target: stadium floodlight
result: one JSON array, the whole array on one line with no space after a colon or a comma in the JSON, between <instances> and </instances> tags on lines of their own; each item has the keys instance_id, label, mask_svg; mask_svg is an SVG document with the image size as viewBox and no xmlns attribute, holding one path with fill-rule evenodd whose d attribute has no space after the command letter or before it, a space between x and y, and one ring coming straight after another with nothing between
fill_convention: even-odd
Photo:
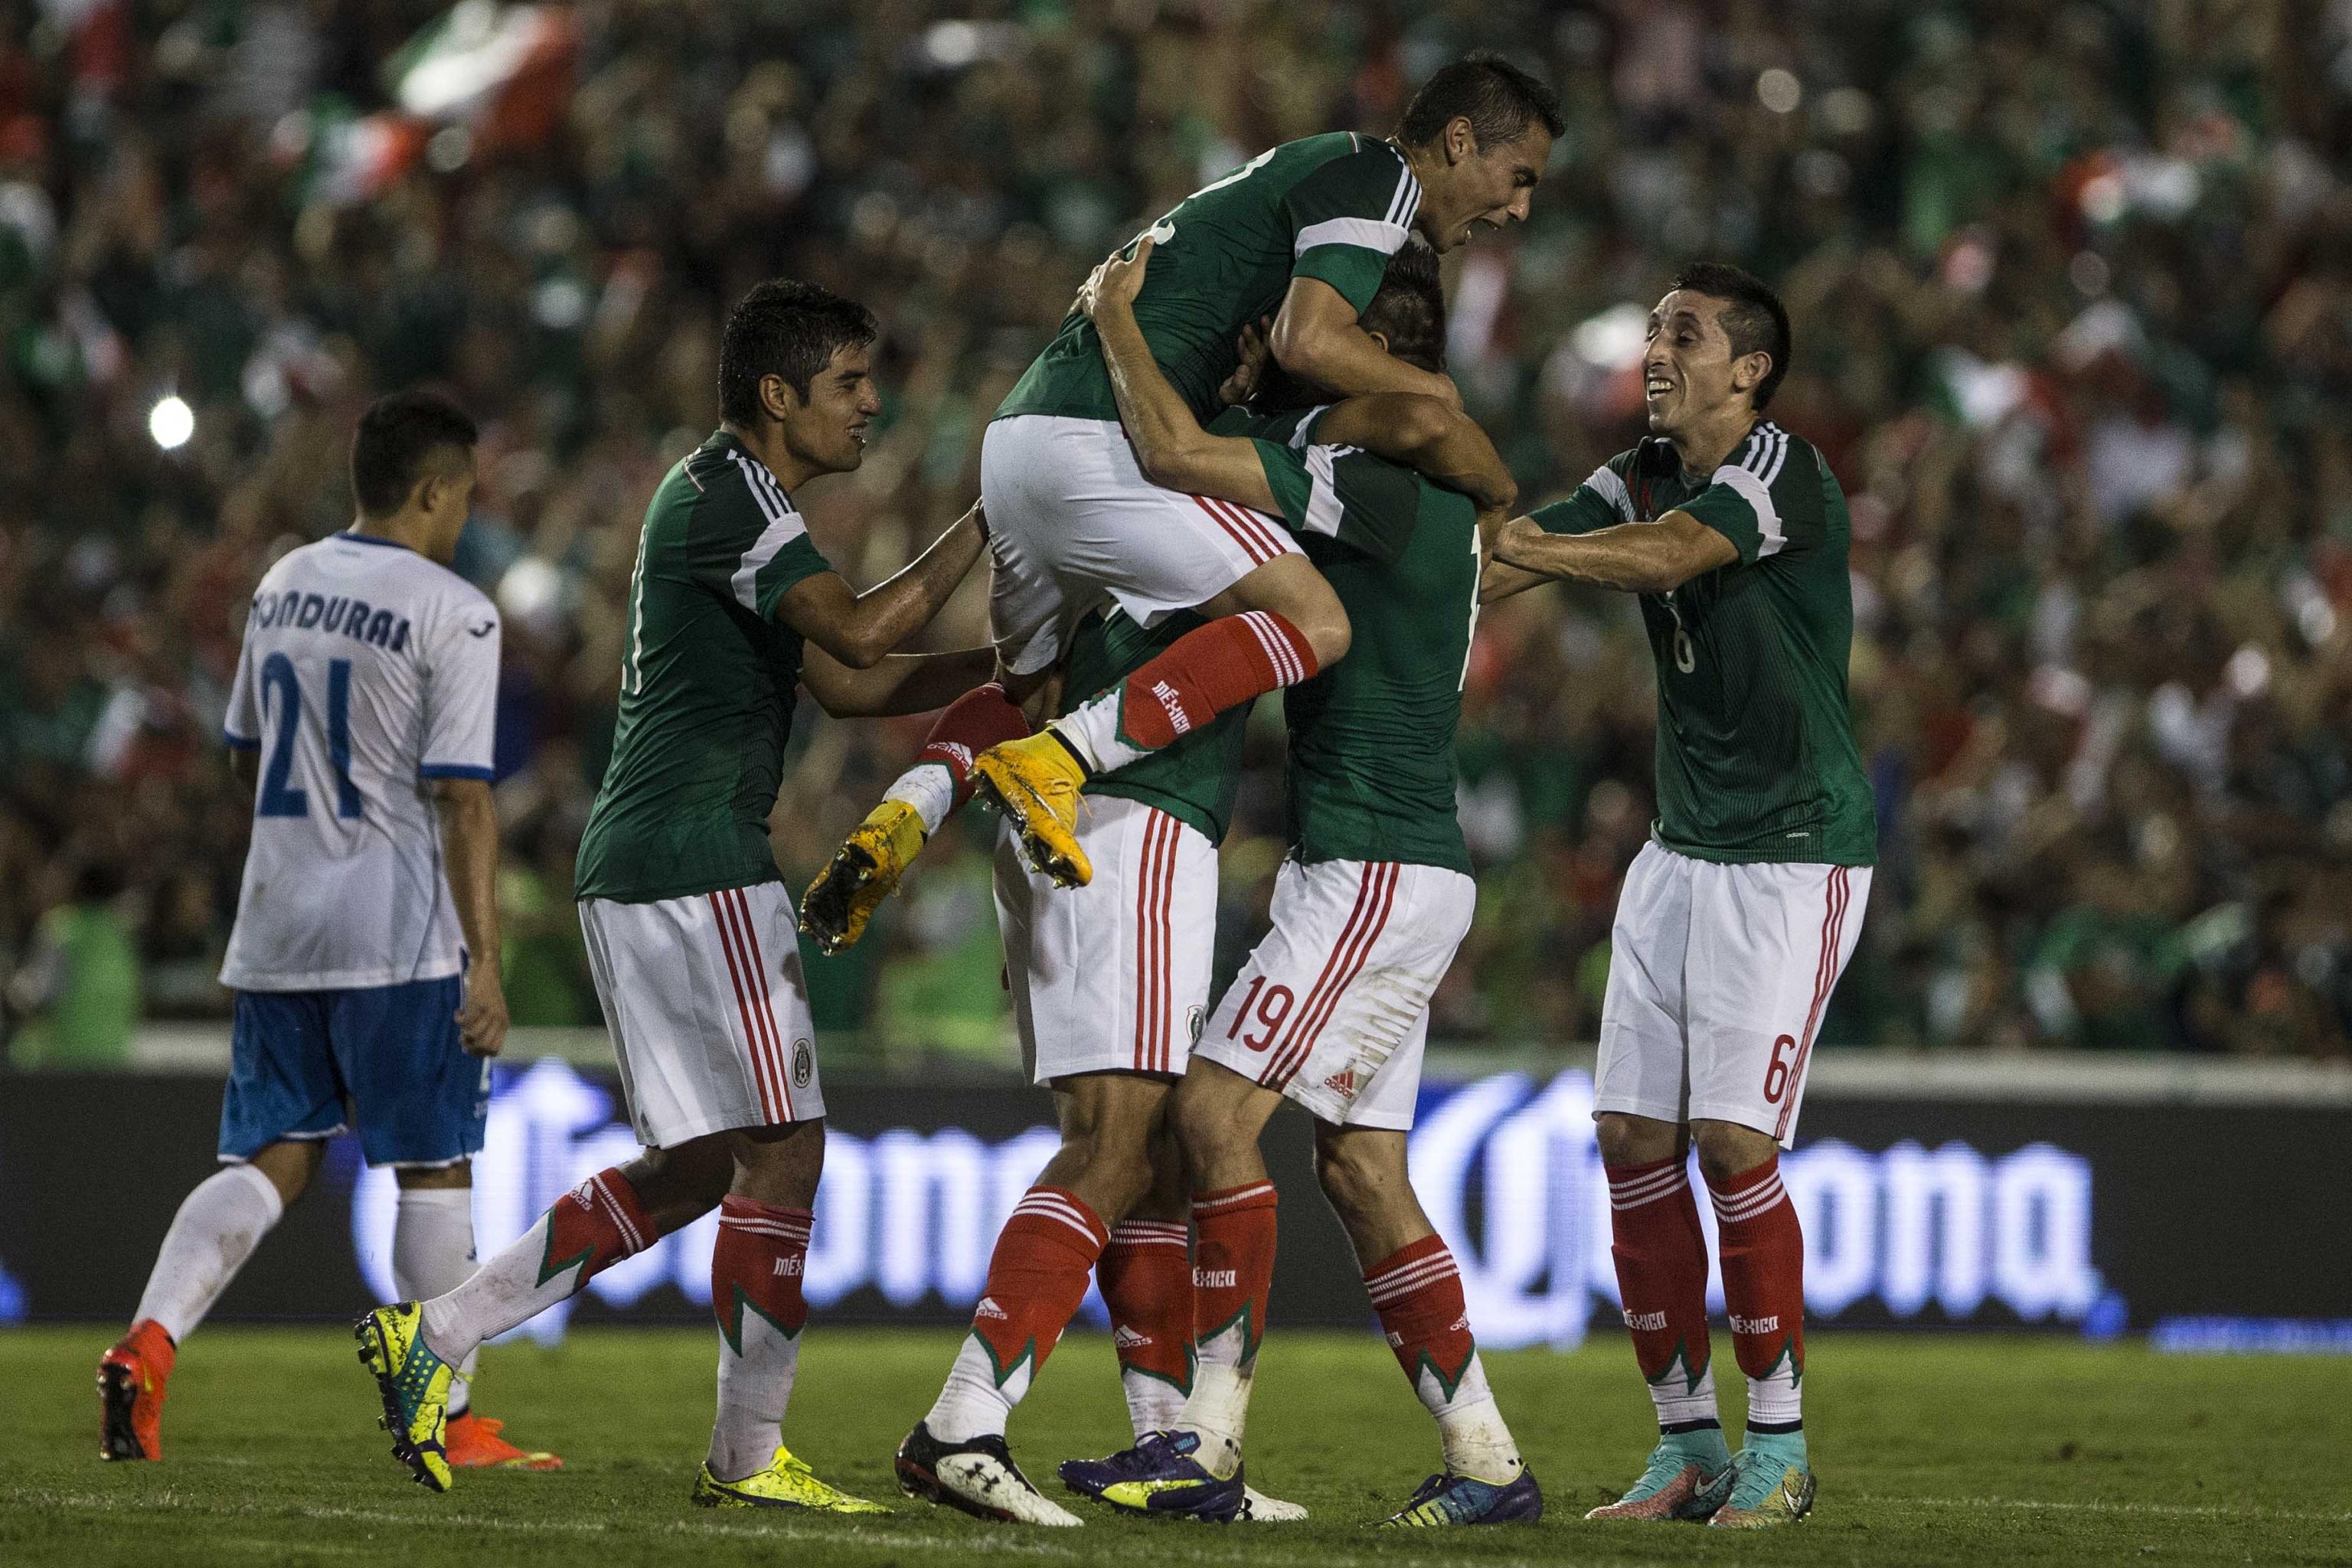
<instances>
[{"instance_id":1,"label":"stadium floodlight","mask_svg":"<svg viewBox=\"0 0 2352 1568\"><path fill-rule=\"evenodd\" d=\"M169 395L158 401L151 410L148 422L149 433L159 447L168 451L181 447L192 438L195 423L193 409L177 395Z\"/></svg>"}]
</instances>

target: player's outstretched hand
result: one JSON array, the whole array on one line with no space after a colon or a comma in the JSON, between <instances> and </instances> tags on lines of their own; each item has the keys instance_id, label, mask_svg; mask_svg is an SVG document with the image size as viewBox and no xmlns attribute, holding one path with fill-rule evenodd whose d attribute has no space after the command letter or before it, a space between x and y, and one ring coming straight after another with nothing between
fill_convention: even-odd
<instances>
[{"instance_id":1,"label":"player's outstretched hand","mask_svg":"<svg viewBox=\"0 0 2352 1568\"><path fill-rule=\"evenodd\" d=\"M1267 316L1243 327L1236 339L1237 362L1235 368L1220 387L1220 399L1225 405L1234 406L1246 403L1254 395L1270 352L1270 331L1273 317Z\"/></svg>"},{"instance_id":2,"label":"player's outstretched hand","mask_svg":"<svg viewBox=\"0 0 2352 1568\"><path fill-rule=\"evenodd\" d=\"M1097 267L1078 292L1075 308L1090 320L1099 320L1098 311L1106 305L1130 306L1140 289L1154 243L1147 235L1134 242L1132 258L1115 253Z\"/></svg>"},{"instance_id":3,"label":"player's outstretched hand","mask_svg":"<svg viewBox=\"0 0 2352 1568\"><path fill-rule=\"evenodd\" d=\"M486 1058L499 1054L509 1026L509 1012L496 966L478 963L469 969L465 988L465 998L456 1016L460 1030L462 1048L470 1055Z\"/></svg>"}]
</instances>

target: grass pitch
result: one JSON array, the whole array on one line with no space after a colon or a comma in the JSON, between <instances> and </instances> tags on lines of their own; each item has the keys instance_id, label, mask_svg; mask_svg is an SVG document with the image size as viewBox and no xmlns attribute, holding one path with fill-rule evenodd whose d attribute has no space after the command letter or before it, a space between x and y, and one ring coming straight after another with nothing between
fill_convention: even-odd
<instances>
[{"instance_id":1,"label":"grass pitch","mask_svg":"<svg viewBox=\"0 0 2352 1568\"><path fill-rule=\"evenodd\" d=\"M1074 1498L1085 1531L991 1527L899 1498L888 1470L895 1442L929 1405L957 1342L950 1332L829 1329L814 1323L786 1436L824 1478L898 1507L871 1521L695 1510L684 1500L708 1436L713 1338L689 1331L583 1331L559 1349L500 1348L487 1358L480 1403L520 1440L563 1453L569 1468L555 1475L464 1474L448 1496L423 1493L388 1455L372 1385L337 1328L207 1329L183 1353L166 1411L162 1464L108 1466L98 1461L93 1369L108 1329L0 1330L0 1563L37 1564L201 1563L618 1565L1036 1563L1366 1565L1668 1563L2352 1563L2352 1363L2316 1359L2187 1359L2038 1338L1824 1333L1815 1337L1806 1406L1822 1495L1814 1518L1792 1530L1732 1536L1685 1526L1586 1525L1580 1514L1631 1481L1652 1440L1651 1417L1624 1347L1611 1335L1573 1354L1488 1354L1489 1375L1549 1499L1540 1526L1437 1533L1368 1531L1437 1462L1433 1432L1374 1337L1276 1332L1267 1342L1251 1424L1252 1479L1315 1510L1309 1525L1229 1529L1121 1519ZM1013 1427L1015 1453L1049 1490L1055 1459L1111 1451L1129 1437L1108 1340L1087 1333L1066 1342Z\"/></svg>"}]
</instances>

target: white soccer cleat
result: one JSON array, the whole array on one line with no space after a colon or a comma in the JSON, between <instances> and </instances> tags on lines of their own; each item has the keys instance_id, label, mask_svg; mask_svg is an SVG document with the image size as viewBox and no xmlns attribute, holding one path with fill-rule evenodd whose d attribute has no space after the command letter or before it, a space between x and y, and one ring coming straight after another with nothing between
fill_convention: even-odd
<instances>
[{"instance_id":1,"label":"white soccer cleat","mask_svg":"<svg viewBox=\"0 0 2352 1568\"><path fill-rule=\"evenodd\" d=\"M1303 1521L1310 1516L1305 1505L1269 1497L1244 1484L1243 1504L1234 1521L1274 1523Z\"/></svg>"},{"instance_id":2,"label":"white soccer cleat","mask_svg":"<svg viewBox=\"0 0 2352 1568\"><path fill-rule=\"evenodd\" d=\"M894 1466L903 1492L984 1520L1052 1527L1078 1527L1085 1521L1039 1493L1013 1463L1002 1436L988 1435L965 1442L950 1444L933 1436L926 1424L919 1424L898 1448Z\"/></svg>"}]
</instances>

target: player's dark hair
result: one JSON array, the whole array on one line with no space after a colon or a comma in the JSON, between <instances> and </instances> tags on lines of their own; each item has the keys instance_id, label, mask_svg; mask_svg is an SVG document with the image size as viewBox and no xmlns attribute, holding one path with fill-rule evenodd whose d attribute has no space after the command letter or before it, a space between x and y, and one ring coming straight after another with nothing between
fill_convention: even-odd
<instances>
[{"instance_id":1,"label":"player's dark hair","mask_svg":"<svg viewBox=\"0 0 2352 1568\"><path fill-rule=\"evenodd\" d=\"M1389 354L1417 368L1435 374L1444 374L1446 329L1446 312L1436 252L1419 241L1409 241L1391 257L1379 288L1360 317L1360 324L1367 332L1378 332L1387 341Z\"/></svg>"},{"instance_id":2,"label":"player's dark hair","mask_svg":"<svg viewBox=\"0 0 2352 1568\"><path fill-rule=\"evenodd\" d=\"M724 324L719 356L719 386L722 417L734 424L751 426L761 414L758 385L763 375L780 375L803 400L808 398L813 382L842 348L869 345L878 336L878 322L872 310L814 284L791 279L772 279L757 284L731 310Z\"/></svg>"},{"instance_id":3,"label":"player's dark hair","mask_svg":"<svg viewBox=\"0 0 2352 1568\"><path fill-rule=\"evenodd\" d=\"M1556 93L1542 80L1493 51L1475 51L1435 72L1412 97L1398 127L1398 140L1410 146L1433 142L1454 117L1466 117L1481 149L1516 142L1538 121L1553 138L1560 135L1565 127Z\"/></svg>"},{"instance_id":4,"label":"player's dark hair","mask_svg":"<svg viewBox=\"0 0 2352 1568\"><path fill-rule=\"evenodd\" d=\"M449 447L470 451L479 437L473 419L447 396L428 391L410 389L381 397L362 416L352 439L350 460L352 487L360 512L370 518L386 518L400 510L437 454Z\"/></svg>"},{"instance_id":5,"label":"player's dark hair","mask_svg":"<svg viewBox=\"0 0 2352 1568\"><path fill-rule=\"evenodd\" d=\"M1752 392L1752 405L1760 415L1769 405L1788 368L1793 345L1788 311L1777 294L1763 281L1736 265L1702 260L1685 267L1673 281L1672 289L1699 293L1726 302L1720 319L1735 358L1759 352L1770 355L1770 368Z\"/></svg>"}]
</instances>

